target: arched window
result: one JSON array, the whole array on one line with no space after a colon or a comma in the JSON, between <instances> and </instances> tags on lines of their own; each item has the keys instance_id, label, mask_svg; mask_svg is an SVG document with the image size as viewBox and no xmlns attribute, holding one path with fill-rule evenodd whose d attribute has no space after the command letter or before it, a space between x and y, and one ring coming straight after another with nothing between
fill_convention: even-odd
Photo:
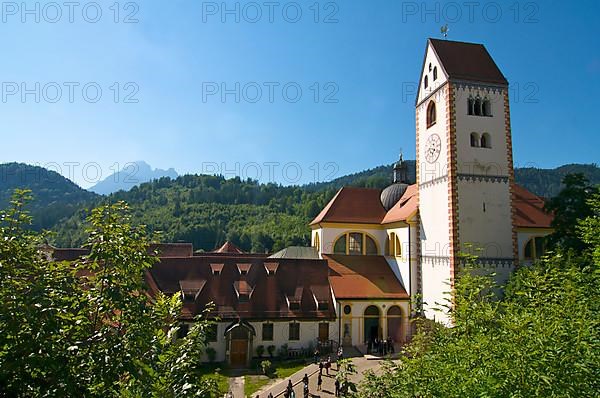
<instances>
[{"instance_id":1,"label":"arched window","mask_svg":"<svg viewBox=\"0 0 600 398\"><path fill-rule=\"evenodd\" d=\"M474 105L475 101L473 97L471 96L469 96L468 101L468 115L474 115Z\"/></svg>"},{"instance_id":2,"label":"arched window","mask_svg":"<svg viewBox=\"0 0 600 398\"><path fill-rule=\"evenodd\" d=\"M483 106L482 112L483 116L492 116L491 107L491 101L486 97L485 99L484 97L482 108Z\"/></svg>"},{"instance_id":3,"label":"arched window","mask_svg":"<svg viewBox=\"0 0 600 398\"><path fill-rule=\"evenodd\" d=\"M346 235L344 234L335 242L334 247L334 253L337 254L346 254Z\"/></svg>"},{"instance_id":4,"label":"arched window","mask_svg":"<svg viewBox=\"0 0 600 398\"><path fill-rule=\"evenodd\" d=\"M427 129L436 123L436 106L434 101L430 101L430 102L427 108Z\"/></svg>"},{"instance_id":5,"label":"arched window","mask_svg":"<svg viewBox=\"0 0 600 398\"><path fill-rule=\"evenodd\" d=\"M533 260L540 259L544 255L545 251L545 237L534 237L529 240L526 244L524 250L524 258L527 260Z\"/></svg>"},{"instance_id":6,"label":"arched window","mask_svg":"<svg viewBox=\"0 0 600 398\"><path fill-rule=\"evenodd\" d=\"M361 233L350 233L349 236L348 252L353 255L360 254L362 254L363 244L363 234Z\"/></svg>"},{"instance_id":7,"label":"arched window","mask_svg":"<svg viewBox=\"0 0 600 398\"><path fill-rule=\"evenodd\" d=\"M318 232L315 233L314 241L314 245L313 246L318 250L316 251L320 251L320 237Z\"/></svg>"},{"instance_id":8,"label":"arched window","mask_svg":"<svg viewBox=\"0 0 600 398\"><path fill-rule=\"evenodd\" d=\"M431 72L432 68L432 64L430 62L428 68L429 72Z\"/></svg>"},{"instance_id":9,"label":"arched window","mask_svg":"<svg viewBox=\"0 0 600 398\"><path fill-rule=\"evenodd\" d=\"M489 134L487 133L483 133L481 137L481 142L480 146L483 148L491 148L491 138Z\"/></svg>"},{"instance_id":10,"label":"arched window","mask_svg":"<svg viewBox=\"0 0 600 398\"><path fill-rule=\"evenodd\" d=\"M345 233L337 239L334 245L334 254L364 255L378 255L378 250L377 245L374 239L367 234L362 232L352 232L348 233Z\"/></svg>"},{"instance_id":11,"label":"arched window","mask_svg":"<svg viewBox=\"0 0 600 398\"><path fill-rule=\"evenodd\" d=\"M365 236L366 255L378 255L377 246L375 242L370 236L366 235Z\"/></svg>"},{"instance_id":12,"label":"arched window","mask_svg":"<svg viewBox=\"0 0 600 398\"><path fill-rule=\"evenodd\" d=\"M389 236L387 243L387 250L386 254L390 256L401 256L402 251L401 244L400 240L396 234L396 233L392 232Z\"/></svg>"},{"instance_id":13,"label":"arched window","mask_svg":"<svg viewBox=\"0 0 600 398\"><path fill-rule=\"evenodd\" d=\"M470 143L471 147L479 147L480 143L479 136L477 133L473 132L470 135Z\"/></svg>"},{"instance_id":14,"label":"arched window","mask_svg":"<svg viewBox=\"0 0 600 398\"><path fill-rule=\"evenodd\" d=\"M433 81L436 81L437 79L437 67L434 67L433 72Z\"/></svg>"},{"instance_id":15,"label":"arched window","mask_svg":"<svg viewBox=\"0 0 600 398\"><path fill-rule=\"evenodd\" d=\"M425 76L424 81L424 87L425 89L428 88L428 76Z\"/></svg>"},{"instance_id":16,"label":"arched window","mask_svg":"<svg viewBox=\"0 0 600 398\"><path fill-rule=\"evenodd\" d=\"M480 98L481 97L476 97L474 103L474 115L479 116L483 115L482 114L482 102Z\"/></svg>"}]
</instances>

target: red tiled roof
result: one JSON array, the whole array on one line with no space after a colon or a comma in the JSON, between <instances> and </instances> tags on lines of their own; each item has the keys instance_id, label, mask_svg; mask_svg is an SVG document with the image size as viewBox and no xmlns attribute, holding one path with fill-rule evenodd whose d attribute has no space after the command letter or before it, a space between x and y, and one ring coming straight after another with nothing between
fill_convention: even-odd
<instances>
[{"instance_id":1,"label":"red tiled roof","mask_svg":"<svg viewBox=\"0 0 600 398\"><path fill-rule=\"evenodd\" d=\"M513 196L515 211L515 224L517 227L528 228L551 228L551 223L554 217L544 211L544 200L519 185L514 184L513 189L514 194Z\"/></svg>"},{"instance_id":2,"label":"red tiled roof","mask_svg":"<svg viewBox=\"0 0 600 398\"><path fill-rule=\"evenodd\" d=\"M418 210L418 192L417 185L413 184L408 187L403 195L400 199L386 214L381 223L384 224L407 220L411 216Z\"/></svg>"},{"instance_id":3,"label":"red tiled roof","mask_svg":"<svg viewBox=\"0 0 600 398\"><path fill-rule=\"evenodd\" d=\"M217 256L207 255L188 258L166 258L155 264L149 271L158 289L166 294L172 294L180 290L181 281L207 280L196 300L184 302L183 316L190 318L202 311L209 302L214 302L216 309L214 314L224 319L275 319L279 318L314 319L335 319L335 311L331 293L327 296L328 306L326 311L319 311L311 290L313 286L329 286L328 274L329 270L325 260L303 259L278 259L277 271L275 275L268 275L266 263L273 264L269 259L241 255ZM299 310L289 311L287 296L300 301ZM238 268L241 259L244 264L251 264L247 275L240 275ZM213 275L211 268L217 262L223 266L219 276ZM240 302L236 290L240 293L251 295L247 302Z\"/></svg>"},{"instance_id":4,"label":"red tiled roof","mask_svg":"<svg viewBox=\"0 0 600 398\"><path fill-rule=\"evenodd\" d=\"M219 253L238 254L243 254L244 252L234 244L230 241L226 241L221 247L213 252L214 253Z\"/></svg>"},{"instance_id":5,"label":"red tiled roof","mask_svg":"<svg viewBox=\"0 0 600 398\"><path fill-rule=\"evenodd\" d=\"M450 79L463 80L492 83L504 85L508 84L506 79L486 49L482 44L470 43L446 40L430 39L429 40L443 67Z\"/></svg>"},{"instance_id":6,"label":"red tiled roof","mask_svg":"<svg viewBox=\"0 0 600 398\"><path fill-rule=\"evenodd\" d=\"M381 191L377 189L345 187L340 189L327 205L311 223L310 225L326 222L372 223L380 223L386 213L380 201L380 197Z\"/></svg>"},{"instance_id":7,"label":"red tiled roof","mask_svg":"<svg viewBox=\"0 0 600 398\"><path fill-rule=\"evenodd\" d=\"M384 256L324 255L322 256L327 260L330 271L329 279L335 295L336 299L366 299L370 298L393 299L405 299L409 297L406 291L394 274Z\"/></svg>"}]
</instances>

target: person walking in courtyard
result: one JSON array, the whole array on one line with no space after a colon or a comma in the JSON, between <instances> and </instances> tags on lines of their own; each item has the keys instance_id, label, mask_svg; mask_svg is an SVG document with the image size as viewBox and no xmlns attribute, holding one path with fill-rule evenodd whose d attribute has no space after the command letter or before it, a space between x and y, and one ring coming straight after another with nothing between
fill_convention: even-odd
<instances>
[{"instance_id":1,"label":"person walking in courtyard","mask_svg":"<svg viewBox=\"0 0 600 398\"><path fill-rule=\"evenodd\" d=\"M328 376L330 375L329 370L331 366L331 358L332 357L328 356L327 361L325 365L326 371Z\"/></svg>"},{"instance_id":2,"label":"person walking in courtyard","mask_svg":"<svg viewBox=\"0 0 600 398\"><path fill-rule=\"evenodd\" d=\"M289 398L294 398L294 394L293 387L291 380L289 380L288 383L286 390L286 396Z\"/></svg>"},{"instance_id":3,"label":"person walking in courtyard","mask_svg":"<svg viewBox=\"0 0 600 398\"><path fill-rule=\"evenodd\" d=\"M337 351L337 357L336 359L337 369L339 372L339 361L343 359L343 348L340 346Z\"/></svg>"},{"instance_id":4,"label":"person walking in courtyard","mask_svg":"<svg viewBox=\"0 0 600 398\"><path fill-rule=\"evenodd\" d=\"M318 348L319 347L315 348L314 355L314 359L315 365L319 360L320 352Z\"/></svg>"},{"instance_id":5,"label":"person walking in courtyard","mask_svg":"<svg viewBox=\"0 0 600 398\"><path fill-rule=\"evenodd\" d=\"M317 391L321 391L322 383L322 375L320 374L318 375L317 386Z\"/></svg>"},{"instance_id":6,"label":"person walking in courtyard","mask_svg":"<svg viewBox=\"0 0 600 398\"><path fill-rule=\"evenodd\" d=\"M319 375L322 375L324 365L322 361L320 361L319 364Z\"/></svg>"}]
</instances>

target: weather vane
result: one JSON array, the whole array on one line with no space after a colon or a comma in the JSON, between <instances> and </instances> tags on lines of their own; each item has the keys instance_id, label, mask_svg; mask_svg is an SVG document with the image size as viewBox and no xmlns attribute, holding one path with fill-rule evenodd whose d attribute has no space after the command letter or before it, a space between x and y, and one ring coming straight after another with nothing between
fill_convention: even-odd
<instances>
[{"instance_id":1,"label":"weather vane","mask_svg":"<svg viewBox=\"0 0 600 398\"><path fill-rule=\"evenodd\" d=\"M441 32L444 37L444 39L447 39L447 37L449 29L447 24L445 24L445 25L441 27Z\"/></svg>"}]
</instances>

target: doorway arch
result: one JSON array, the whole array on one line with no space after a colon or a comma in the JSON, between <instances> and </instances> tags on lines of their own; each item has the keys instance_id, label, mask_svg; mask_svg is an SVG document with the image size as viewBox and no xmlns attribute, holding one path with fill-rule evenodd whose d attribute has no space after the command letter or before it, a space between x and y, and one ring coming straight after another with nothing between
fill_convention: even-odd
<instances>
[{"instance_id":1,"label":"doorway arch","mask_svg":"<svg viewBox=\"0 0 600 398\"><path fill-rule=\"evenodd\" d=\"M402 319L402 312L399 306L395 305L389 308L387 312L387 331L388 337L392 338L394 342L398 343L403 342Z\"/></svg>"},{"instance_id":2,"label":"doorway arch","mask_svg":"<svg viewBox=\"0 0 600 398\"><path fill-rule=\"evenodd\" d=\"M251 356L252 340L254 335L256 334L253 327L249 324L245 322L238 322L227 327L225 333L228 342L229 362L232 367L237 368L248 366Z\"/></svg>"},{"instance_id":3,"label":"doorway arch","mask_svg":"<svg viewBox=\"0 0 600 398\"><path fill-rule=\"evenodd\" d=\"M380 333L380 311L378 307L374 305L370 305L365 309L363 323L364 321L364 342L372 342L376 339L381 338Z\"/></svg>"}]
</instances>

